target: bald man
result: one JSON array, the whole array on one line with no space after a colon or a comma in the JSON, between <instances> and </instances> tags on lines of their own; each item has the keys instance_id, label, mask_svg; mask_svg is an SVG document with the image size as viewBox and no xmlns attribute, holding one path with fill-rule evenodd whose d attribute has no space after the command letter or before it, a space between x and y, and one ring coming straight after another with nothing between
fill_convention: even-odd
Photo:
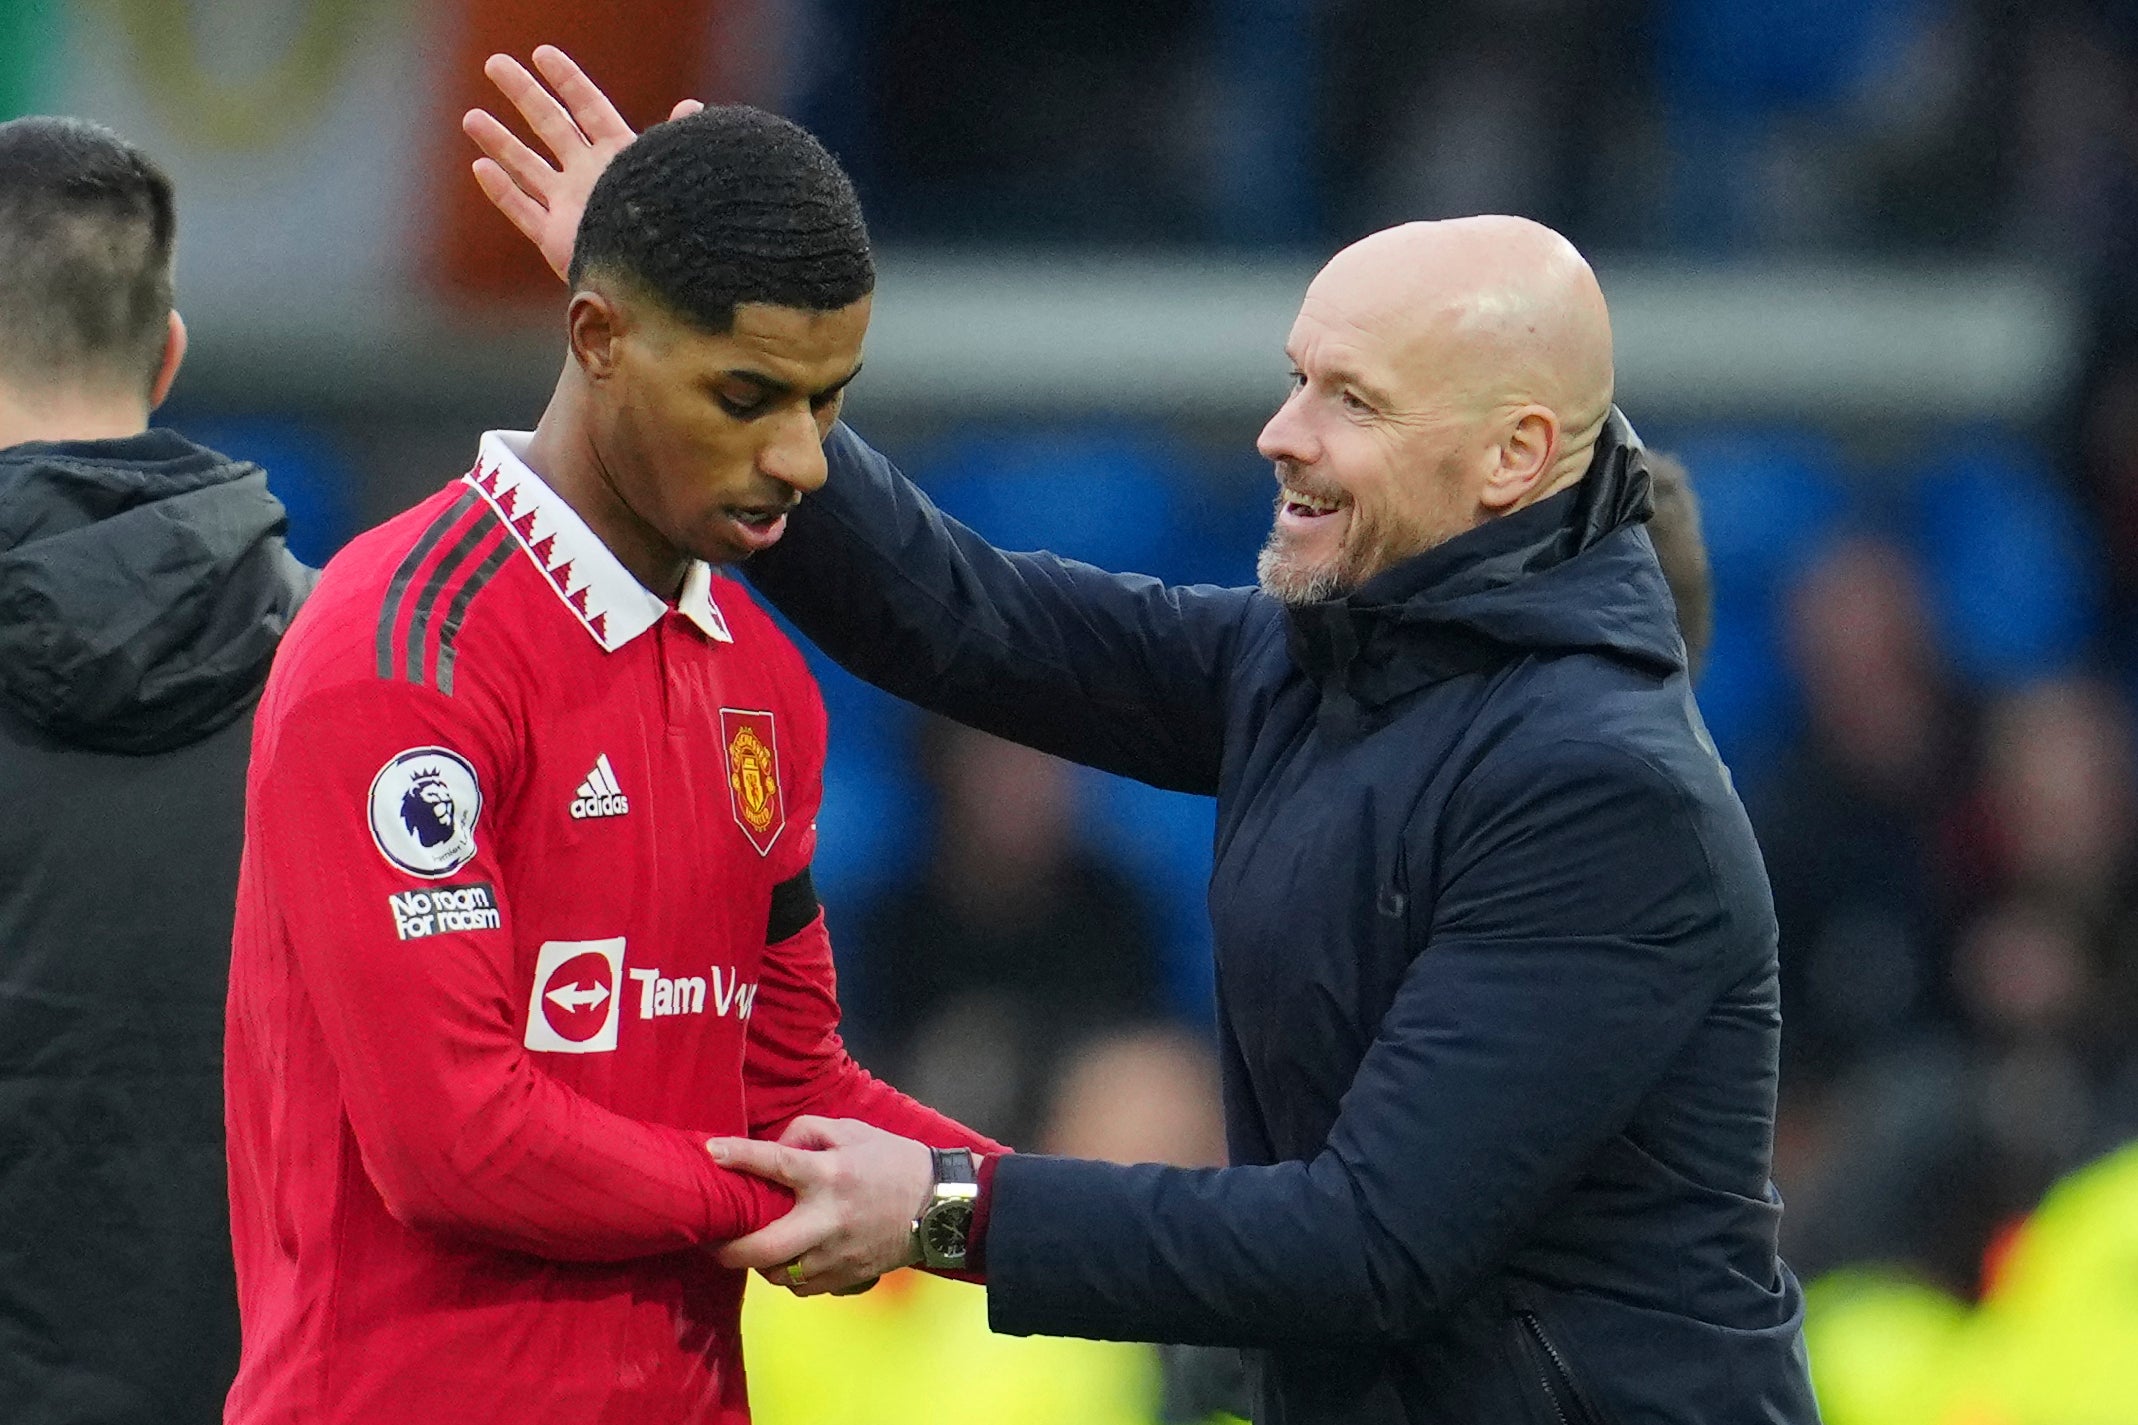
<instances>
[{"instance_id":1,"label":"bald man","mask_svg":"<svg viewBox=\"0 0 2138 1425\"><path fill-rule=\"evenodd\" d=\"M1356 587L1373 575L1500 514L1510 513L1567 489L1585 474L1610 409L1613 349L1603 296L1592 273L1571 244L1541 225L1508 216L1404 225L1371 235L1339 253L1310 286L1286 347L1300 391L1266 426L1258 446L1276 464L1283 497L1257 572L1264 590L1291 604L1313 604Z\"/></svg>"},{"instance_id":2,"label":"bald man","mask_svg":"<svg viewBox=\"0 0 2138 1425\"><path fill-rule=\"evenodd\" d=\"M1347 247L1312 282L1286 345L1295 387L1258 442L1277 476L1276 511L1254 589L1178 588L1037 553L1004 553L949 518L843 425L827 439L828 482L788 514L785 537L747 565L755 585L845 667L882 688L972 726L1154 785L1218 798L1211 896L1229 1168L1130 1167L1029 1154L971 1163L851 1122L800 1119L777 1144L716 1139L715 1157L794 1188L797 1208L721 1254L810 1294L845 1289L904 1264L984 1271L995 1330L1249 1347L1258 1372L1257 1422L1809 1424L1816 1420L1801 1344L1801 1291L1775 1250L1779 1202L1768 1181L1779 1031L1775 923L1757 845L1694 707L1669 591L1645 529L1651 487L1642 448L1613 406L1609 315L1593 273L1563 237L1522 219L1406 224ZM518 95L560 164L490 141L485 191L550 250L572 221L590 145ZM946 1379L945 1414L967 1411Z\"/></svg>"},{"instance_id":3,"label":"bald man","mask_svg":"<svg viewBox=\"0 0 2138 1425\"><path fill-rule=\"evenodd\" d=\"M832 435L829 484L792 514L786 540L748 566L754 583L844 666L891 692L1000 735L1153 784L1219 799L1211 893L1231 1168L1199 1171L1024 1156L985 1163L969 1251L984 1267L996 1330L1248 1346L1260 1360L1257 1422L1813 1422L1796 1281L1775 1253L1779 1202L1768 1180L1779 1030L1775 923L1757 845L1694 706L1669 591L1648 537L1649 478L1641 448L1613 406L1609 316L1593 273L1565 239L1531 222L1493 217L1396 227L1346 248L1312 282L1286 347L1296 387L1260 436L1279 488L1256 590L1172 588L1038 554L1005 554L947 518L848 431ZM804 1290L833 1290L908 1259L895 1218L942 1195L925 1151L855 1126L804 1125L789 1145L723 1144L732 1160L797 1188L797 1211L726 1254L739 1265L790 1263ZM887 1190L878 1219L859 1203L855 1181Z\"/></svg>"}]
</instances>

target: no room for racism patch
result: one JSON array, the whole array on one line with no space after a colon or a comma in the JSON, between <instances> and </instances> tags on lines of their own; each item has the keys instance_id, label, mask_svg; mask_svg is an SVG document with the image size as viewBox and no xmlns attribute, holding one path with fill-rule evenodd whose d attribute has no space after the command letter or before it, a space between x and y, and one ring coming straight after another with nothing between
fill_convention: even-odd
<instances>
[{"instance_id":1,"label":"no room for racism patch","mask_svg":"<svg viewBox=\"0 0 2138 1425\"><path fill-rule=\"evenodd\" d=\"M388 898L398 938L405 941L447 933L500 929L501 916L491 883L470 883L429 889L398 892Z\"/></svg>"}]
</instances>

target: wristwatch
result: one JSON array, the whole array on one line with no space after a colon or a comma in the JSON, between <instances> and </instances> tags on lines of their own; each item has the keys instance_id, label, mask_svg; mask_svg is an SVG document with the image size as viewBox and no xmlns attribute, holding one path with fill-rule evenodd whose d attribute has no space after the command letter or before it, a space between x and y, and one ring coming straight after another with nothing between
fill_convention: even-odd
<instances>
[{"instance_id":1,"label":"wristwatch","mask_svg":"<svg viewBox=\"0 0 2138 1425\"><path fill-rule=\"evenodd\" d=\"M976 1165L970 1149L933 1149L934 1179L930 1194L913 1223L914 1240L920 1265L929 1269L962 1270L966 1264L970 1230L979 1192Z\"/></svg>"}]
</instances>

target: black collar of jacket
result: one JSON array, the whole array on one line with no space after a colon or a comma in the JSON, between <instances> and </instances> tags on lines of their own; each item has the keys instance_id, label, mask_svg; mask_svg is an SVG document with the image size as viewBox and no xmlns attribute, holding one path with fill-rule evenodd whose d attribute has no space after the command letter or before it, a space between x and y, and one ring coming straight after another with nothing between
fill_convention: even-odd
<instances>
[{"instance_id":1,"label":"black collar of jacket","mask_svg":"<svg viewBox=\"0 0 2138 1425\"><path fill-rule=\"evenodd\" d=\"M1288 642L1293 661L1322 687L1325 716L1366 718L1392 700L1425 685L1499 665L1538 648L1541 642L1515 633L1491 616L1492 606L1540 574L1559 568L1622 530L1646 520L1653 509L1643 446L1615 405L1606 420L1586 475L1571 488L1511 515L1498 518L1384 571L1346 596L1288 609Z\"/></svg>"}]
</instances>

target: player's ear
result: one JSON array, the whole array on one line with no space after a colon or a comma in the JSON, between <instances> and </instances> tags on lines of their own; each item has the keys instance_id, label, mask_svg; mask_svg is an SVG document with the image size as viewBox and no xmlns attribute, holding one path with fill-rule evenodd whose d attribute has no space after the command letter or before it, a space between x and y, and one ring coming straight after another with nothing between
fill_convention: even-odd
<instances>
[{"instance_id":1,"label":"player's ear","mask_svg":"<svg viewBox=\"0 0 2138 1425\"><path fill-rule=\"evenodd\" d=\"M622 313L608 296L598 291L582 289L574 293L567 314L569 344L574 358L588 379L599 382L613 374L617 363L617 345L624 329Z\"/></svg>"}]
</instances>

